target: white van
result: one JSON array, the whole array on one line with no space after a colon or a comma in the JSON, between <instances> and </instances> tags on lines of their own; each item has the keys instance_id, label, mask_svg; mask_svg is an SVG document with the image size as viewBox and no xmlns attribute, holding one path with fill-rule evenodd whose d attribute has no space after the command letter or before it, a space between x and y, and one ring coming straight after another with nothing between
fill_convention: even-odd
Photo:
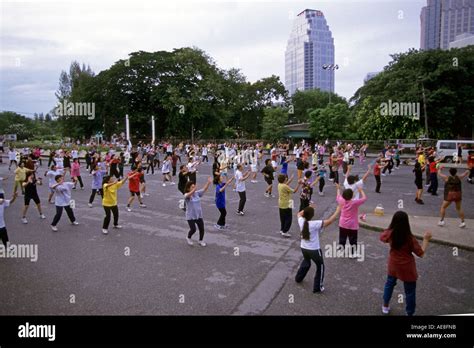
<instances>
[{"instance_id":1,"label":"white van","mask_svg":"<svg viewBox=\"0 0 474 348\"><path fill-rule=\"evenodd\" d=\"M474 140L438 140L436 146L436 151L439 157L445 157L445 161L449 163L453 162L453 160L457 157L458 149L458 145L461 144L462 148L462 160L467 161L469 151L474 151Z\"/></svg>"}]
</instances>

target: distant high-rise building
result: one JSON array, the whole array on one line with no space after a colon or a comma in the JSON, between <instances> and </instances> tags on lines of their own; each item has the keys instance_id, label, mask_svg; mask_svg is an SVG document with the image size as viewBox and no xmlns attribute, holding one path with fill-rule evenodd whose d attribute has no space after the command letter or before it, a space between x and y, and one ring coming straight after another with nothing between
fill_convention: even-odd
<instances>
[{"instance_id":1,"label":"distant high-rise building","mask_svg":"<svg viewBox=\"0 0 474 348\"><path fill-rule=\"evenodd\" d=\"M381 72L379 71L377 72L371 72L367 73L366 77L364 79L364 83L365 83L371 79L373 78Z\"/></svg>"},{"instance_id":2,"label":"distant high-rise building","mask_svg":"<svg viewBox=\"0 0 474 348\"><path fill-rule=\"evenodd\" d=\"M466 33L470 33L474 34L474 0L428 0L427 6L423 7L420 16L421 27L420 48L424 50L435 49L439 48L448 49L450 42L454 41L457 36Z\"/></svg>"},{"instance_id":3,"label":"distant high-rise building","mask_svg":"<svg viewBox=\"0 0 474 348\"><path fill-rule=\"evenodd\" d=\"M421 39L420 48L423 50L436 49L440 47L441 8L441 0L428 0L427 6L423 7L420 15L421 27Z\"/></svg>"},{"instance_id":4,"label":"distant high-rise building","mask_svg":"<svg viewBox=\"0 0 474 348\"><path fill-rule=\"evenodd\" d=\"M306 9L296 16L285 53L285 85L291 96L298 90L320 89L326 91L334 92L334 58L335 50L333 37L323 13L321 11Z\"/></svg>"}]
</instances>

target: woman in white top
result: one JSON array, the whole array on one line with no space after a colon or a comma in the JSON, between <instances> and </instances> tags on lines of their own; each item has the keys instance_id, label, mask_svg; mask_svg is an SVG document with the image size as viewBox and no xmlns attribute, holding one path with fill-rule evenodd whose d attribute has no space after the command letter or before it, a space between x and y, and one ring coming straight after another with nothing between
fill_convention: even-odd
<instances>
[{"instance_id":1,"label":"woman in white top","mask_svg":"<svg viewBox=\"0 0 474 348\"><path fill-rule=\"evenodd\" d=\"M319 235L324 227L331 225L337 218L340 211L339 205L336 210L329 219L323 220L318 220L310 221L314 216L314 206L309 206L298 213L298 222L301 232L301 250L304 258L300 266L296 275L295 280L298 283L302 282L304 279L311 266L311 259L316 265L317 269L314 280L313 289L313 293L319 293L324 291L323 283L324 277L324 268L323 255L320 246L319 239Z\"/></svg>"},{"instance_id":2,"label":"woman in white top","mask_svg":"<svg viewBox=\"0 0 474 348\"><path fill-rule=\"evenodd\" d=\"M162 186L166 186L166 181L169 181L171 185L174 185L175 184L172 179L172 176L170 175L171 167L171 156L169 155L167 155L164 160L162 166L163 182Z\"/></svg>"}]
</instances>

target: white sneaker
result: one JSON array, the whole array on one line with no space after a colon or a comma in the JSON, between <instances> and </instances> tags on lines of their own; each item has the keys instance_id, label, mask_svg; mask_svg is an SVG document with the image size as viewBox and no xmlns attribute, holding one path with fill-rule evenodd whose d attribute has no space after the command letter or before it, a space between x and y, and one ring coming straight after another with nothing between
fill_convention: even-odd
<instances>
[{"instance_id":1,"label":"white sneaker","mask_svg":"<svg viewBox=\"0 0 474 348\"><path fill-rule=\"evenodd\" d=\"M163 183L162 186L165 187L166 185L167 184Z\"/></svg>"},{"instance_id":2,"label":"white sneaker","mask_svg":"<svg viewBox=\"0 0 474 348\"><path fill-rule=\"evenodd\" d=\"M144 196L150 196L150 194L149 193L145 193ZM143 199L143 196L142 197Z\"/></svg>"},{"instance_id":3,"label":"white sneaker","mask_svg":"<svg viewBox=\"0 0 474 348\"><path fill-rule=\"evenodd\" d=\"M120 225L114 225L113 228L116 229L122 229L122 226Z\"/></svg>"},{"instance_id":4,"label":"white sneaker","mask_svg":"<svg viewBox=\"0 0 474 348\"><path fill-rule=\"evenodd\" d=\"M23 224L27 224L28 222L26 218L22 218L21 220Z\"/></svg>"},{"instance_id":5,"label":"white sneaker","mask_svg":"<svg viewBox=\"0 0 474 348\"><path fill-rule=\"evenodd\" d=\"M272 198L274 198L276 197L272 194L268 195Z\"/></svg>"},{"instance_id":6,"label":"white sneaker","mask_svg":"<svg viewBox=\"0 0 474 348\"><path fill-rule=\"evenodd\" d=\"M444 220L440 220L438 223L438 226L445 226L445 221Z\"/></svg>"},{"instance_id":7,"label":"white sneaker","mask_svg":"<svg viewBox=\"0 0 474 348\"><path fill-rule=\"evenodd\" d=\"M204 241L200 241L198 242L200 246L205 247L207 245Z\"/></svg>"},{"instance_id":8,"label":"white sneaker","mask_svg":"<svg viewBox=\"0 0 474 348\"><path fill-rule=\"evenodd\" d=\"M58 228L56 226L52 226L51 224L51 229L56 232L58 231Z\"/></svg>"},{"instance_id":9,"label":"white sneaker","mask_svg":"<svg viewBox=\"0 0 474 348\"><path fill-rule=\"evenodd\" d=\"M324 196L324 193L322 192L317 193L320 195L318 196Z\"/></svg>"},{"instance_id":10,"label":"white sneaker","mask_svg":"<svg viewBox=\"0 0 474 348\"><path fill-rule=\"evenodd\" d=\"M382 313L385 314L389 314L390 310L390 307L388 307L382 306Z\"/></svg>"},{"instance_id":11,"label":"white sneaker","mask_svg":"<svg viewBox=\"0 0 474 348\"><path fill-rule=\"evenodd\" d=\"M290 238L291 236L291 234L287 232L288 233L281 232L281 236L285 237L286 238Z\"/></svg>"},{"instance_id":12,"label":"white sneaker","mask_svg":"<svg viewBox=\"0 0 474 348\"><path fill-rule=\"evenodd\" d=\"M175 182L172 182L169 184L174 185L175 185Z\"/></svg>"},{"instance_id":13,"label":"white sneaker","mask_svg":"<svg viewBox=\"0 0 474 348\"><path fill-rule=\"evenodd\" d=\"M264 196L268 198L269 197L271 196L266 192L265 192Z\"/></svg>"},{"instance_id":14,"label":"white sneaker","mask_svg":"<svg viewBox=\"0 0 474 348\"><path fill-rule=\"evenodd\" d=\"M385 177L386 175L387 174L382 174L384 173L380 174Z\"/></svg>"},{"instance_id":15,"label":"white sneaker","mask_svg":"<svg viewBox=\"0 0 474 348\"><path fill-rule=\"evenodd\" d=\"M80 224L76 221L75 221L71 223L73 224L71 225L76 225L76 226Z\"/></svg>"},{"instance_id":16,"label":"white sneaker","mask_svg":"<svg viewBox=\"0 0 474 348\"><path fill-rule=\"evenodd\" d=\"M187 244L191 246L194 244L191 238L186 238Z\"/></svg>"},{"instance_id":17,"label":"white sneaker","mask_svg":"<svg viewBox=\"0 0 474 348\"><path fill-rule=\"evenodd\" d=\"M40 218L42 219L46 219L46 216L44 214L40 214Z\"/></svg>"},{"instance_id":18,"label":"white sneaker","mask_svg":"<svg viewBox=\"0 0 474 348\"><path fill-rule=\"evenodd\" d=\"M460 223L459 228L465 228L466 225L465 222L461 222L461 225Z\"/></svg>"},{"instance_id":19,"label":"white sneaker","mask_svg":"<svg viewBox=\"0 0 474 348\"><path fill-rule=\"evenodd\" d=\"M88 203L88 205L91 209L93 205L90 203Z\"/></svg>"},{"instance_id":20,"label":"white sneaker","mask_svg":"<svg viewBox=\"0 0 474 348\"><path fill-rule=\"evenodd\" d=\"M144 204L140 204L140 206L139 204L140 208L144 208L148 207Z\"/></svg>"},{"instance_id":21,"label":"white sneaker","mask_svg":"<svg viewBox=\"0 0 474 348\"><path fill-rule=\"evenodd\" d=\"M125 209L129 212L130 212L133 210L129 207L128 207Z\"/></svg>"},{"instance_id":22,"label":"white sneaker","mask_svg":"<svg viewBox=\"0 0 474 348\"><path fill-rule=\"evenodd\" d=\"M108 234L108 230L106 229L102 229L102 233L106 235Z\"/></svg>"}]
</instances>

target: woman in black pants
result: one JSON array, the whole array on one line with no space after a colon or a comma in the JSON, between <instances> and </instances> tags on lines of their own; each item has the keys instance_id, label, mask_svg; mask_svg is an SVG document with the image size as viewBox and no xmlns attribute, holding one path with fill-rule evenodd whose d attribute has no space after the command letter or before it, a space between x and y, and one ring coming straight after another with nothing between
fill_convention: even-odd
<instances>
[{"instance_id":1,"label":"woman in black pants","mask_svg":"<svg viewBox=\"0 0 474 348\"><path fill-rule=\"evenodd\" d=\"M325 270L324 267L323 254L320 247L319 239L319 235L324 228L332 224L336 219L340 211L340 206L338 206L336 210L328 220L320 220L310 221L314 216L314 206L309 206L298 213L298 222L301 232L301 250L304 258L296 274L295 279L296 283L301 283L304 279L311 266L311 260L315 263L317 269L314 280L313 287L313 293L319 293L324 291L323 283Z\"/></svg>"},{"instance_id":2,"label":"woman in black pants","mask_svg":"<svg viewBox=\"0 0 474 348\"><path fill-rule=\"evenodd\" d=\"M109 175L103 177L103 186L102 184L103 195L102 204L104 208L106 215L104 219L102 233L104 234L108 234L108 228L110 221L112 212L114 221L114 228L119 229L123 227L118 224L119 217L119 213L117 203L117 192L120 187L128 180L128 176L124 176L126 177L120 181L116 181L116 179Z\"/></svg>"}]
</instances>

